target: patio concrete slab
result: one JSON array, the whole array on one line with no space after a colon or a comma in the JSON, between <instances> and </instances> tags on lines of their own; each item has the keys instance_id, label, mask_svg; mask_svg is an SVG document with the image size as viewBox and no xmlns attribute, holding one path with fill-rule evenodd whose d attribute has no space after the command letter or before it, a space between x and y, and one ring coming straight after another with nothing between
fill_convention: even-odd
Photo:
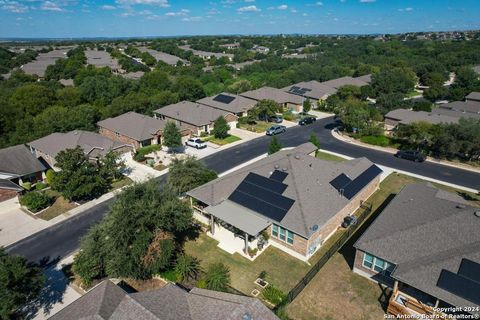
<instances>
[{"instance_id":1,"label":"patio concrete slab","mask_svg":"<svg viewBox=\"0 0 480 320\"><path fill-rule=\"evenodd\" d=\"M124 160L127 167L125 174L127 176L135 182L143 182L159 176L163 173L150 167L137 162L133 160L131 154L127 153L127 154L122 155L122 160Z\"/></svg>"}]
</instances>

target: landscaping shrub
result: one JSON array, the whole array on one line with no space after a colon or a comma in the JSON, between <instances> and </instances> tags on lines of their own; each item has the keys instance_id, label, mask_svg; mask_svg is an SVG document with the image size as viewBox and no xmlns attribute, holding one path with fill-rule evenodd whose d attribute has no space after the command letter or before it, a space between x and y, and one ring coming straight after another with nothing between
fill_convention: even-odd
<instances>
[{"instance_id":1,"label":"landscaping shrub","mask_svg":"<svg viewBox=\"0 0 480 320\"><path fill-rule=\"evenodd\" d=\"M200 271L200 264L197 258L187 255L180 255L177 259L175 267L175 271L178 275L180 281L191 279L196 279Z\"/></svg>"},{"instance_id":2,"label":"landscaping shrub","mask_svg":"<svg viewBox=\"0 0 480 320\"><path fill-rule=\"evenodd\" d=\"M37 182L35 186L36 190L41 190L46 188L47 186L46 184L42 182Z\"/></svg>"},{"instance_id":3,"label":"landscaping shrub","mask_svg":"<svg viewBox=\"0 0 480 320\"><path fill-rule=\"evenodd\" d=\"M161 271L160 275L162 278L172 282L176 282L181 279L180 278L179 274L174 270L170 270L162 272Z\"/></svg>"},{"instance_id":4,"label":"landscaping shrub","mask_svg":"<svg viewBox=\"0 0 480 320\"><path fill-rule=\"evenodd\" d=\"M272 285L269 285L268 287L264 289L262 293L263 297L271 303L275 305L277 305L283 301L286 297L286 295L279 289Z\"/></svg>"},{"instance_id":5,"label":"landscaping shrub","mask_svg":"<svg viewBox=\"0 0 480 320\"><path fill-rule=\"evenodd\" d=\"M370 144L384 147L390 145L390 140L388 137L381 135L379 136L362 136L360 139L362 142Z\"/></svg>"},{"instance_id":6,"label":"landscaping shrub","mask_svg":"<svg viewBox=\"0 0 480 320\"><path fill-rule=\"evenodd\" d=\"M136 161L142 161L144 160L146 155L152 152L161 150L161 145L157 144L153 145L146 146L138 149L137 149L136 153L133 158Z\"/></svg>"},{"instance_id":7,"label":"landscaping shrub","mask_svg":"<svg viewBox=\"0 0 480 320\"><path fill-rule=\"evenodd\" d=\"M30 182L24 182L26 183L22 183L22 185L21 185L24 189L28 191L31 190L32 186Z\"/></svg>"},{"instance_id":8,"label":"landscaping shrub","mask_svg":"<svg viewBox=\"0 0 480 320\"><path fill-rule=\"evenodd\" d=\"M227 292L230 284L230 277L229 268L225 265L221 263L214 263L209 266L206 271L205 276L206 287L211 290Z\"/></svg>"},{"instance_id":9,"label":"landscaping shrub","mask_svg":"<svg viewBox=\"0 0 480 320\"><path fill-rule=\"evenodd\" d=\"M295 114L294 115L292 111L288 111L284 113L283 112L282 116L284 120L290 121L294 121L298 118Z\"/></svg>"},{"instance_id":10,"label":"landscaping shrub","mask_svg":"<svg viewBox=\"0 0 480 320\"><path fill-rule=\"evenodd\" d=\"M35 213L49 206L53 201L54 200L45 194L40 192L33 191L27 193L21 197L20 198L20 204L27 207L29 210Z\"/></svg>"},{"instance_id":11,"label":"landscaping shrub","mask_svg":"<svg viewBox=\"0 0 480 320\"><path fill-rule=\"evenodd\" d=\"M46 180L49 185L51 185L51 184L53 180L54 174L55 176L55 171L51 169L48 169L46 173Z\"/></svg>"}]
</instances>

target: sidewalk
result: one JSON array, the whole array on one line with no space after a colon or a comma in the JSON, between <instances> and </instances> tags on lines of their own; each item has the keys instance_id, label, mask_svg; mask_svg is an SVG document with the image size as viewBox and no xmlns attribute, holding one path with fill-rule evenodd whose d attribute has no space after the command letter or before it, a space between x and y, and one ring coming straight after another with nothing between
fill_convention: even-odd
<instances>
[{"instance_id":1,"label":"sidewalk","mask_svg":"<svg viewBox=\"0 0 480 320\"><path fill-rule=\"evenodd\" d=\"M371 149L390 153L395 154L398 150L393 148L387 147L376 146L364 143L355 139L343 135L339 132L332 128L331 132L332 136L337 139L345 142L367 148ZM427 157L427 161L438 164L453 167L478 173L480 173L480 169L475 168L471 166L464 164L459 164L455 163L445 160L441 160L430 157Z\"/></svg>"}]
</instances>

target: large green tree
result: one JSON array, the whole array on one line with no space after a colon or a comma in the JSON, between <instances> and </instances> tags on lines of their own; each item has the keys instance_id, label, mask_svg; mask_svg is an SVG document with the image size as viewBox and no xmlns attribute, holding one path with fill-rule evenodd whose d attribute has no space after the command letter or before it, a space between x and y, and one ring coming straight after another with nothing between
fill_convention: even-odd
<instances>
[{"instance_id":1,"label":"large green tree","mask_svg":"<svg viewBox=\"0 0 480 320\"><path fill-rule=\"evenodd\" d=\"M0 319L13 319L20 318L21 312L21 308L27 304L33 302L39 295L45 280L41 269L34 265L26 262L25 259L19 256L9 255L5 252L4 248L0 247Z\"/></svg>"},{"instance_id":2,"label":"large green tree","mask_svg":"<svg viewBox=\"0 0 480 320\"><path fill-rule=\"evenodd\" d=\"M169 170L169 174L167 182L170 187L175 193L180 194L188 191L206 183L217 178L216 172L208 168L201 162L193 157L189 157L182 160L174 159L171 164Z\"/></svg>"},{"instance_id":3,"label":"large green tree","mask_svg":"<svg viewBox=\"0 0 480 320\"><path fill-rule=\"evenodd\" d=\"M163 133L162 144L170 149L174 149L180 147L182 144L181 138L181 134L179 129L175 123L171 121L169 121L165 126Z\"/></svg>"},{"instance_id":4,"label":"large green tree","mask_svg":"<svg viewBox=\"0 0 480 320\"><path fill-rule=\"evenodd\" d=\"M228 136L228 132L230 129L230 127L227 122L223 116L219 116L215 121L214 123L214 127L212 131L213 134L215 138L219 139L223 139L227 137Z\"/></svg>"},{"instance_id":5,"label":"large green tree","mask_svg":"<svg viewBox=\"0 0 480 320\"><path fill-rule=\"evenodd\" d=\"M273 136L271 139L270 143L268 147L268 154L270 155L279 151L282 149L282 145L278 142L278 140L276 136Z\"/></svg>"},{"instance_id":6,"label":"large green tree","mask_svg":"<svg viewBox=\"0 0 480 320\"><path fill-rule=\"evenodd\" d=\"M275 115L279 110L279 106L275 101L271 100L260 100L250 111L249 109L249 114L259 119L266 120L267 117Z\"/></svg>"}]
</instances>

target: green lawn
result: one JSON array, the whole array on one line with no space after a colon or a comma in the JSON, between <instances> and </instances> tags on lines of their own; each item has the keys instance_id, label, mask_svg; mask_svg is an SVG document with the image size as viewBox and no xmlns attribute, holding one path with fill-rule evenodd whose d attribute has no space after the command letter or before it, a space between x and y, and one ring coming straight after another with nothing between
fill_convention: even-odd
<instances>
[{"instance_id":1,"label":"green lawn","mask_svg":"<svg viewBox=\"0 0 480 320\"><path fill-rule=\"evenodd\" d=\"M110 190L115 190L125 186L129 185L133 183L133 179L132 181L129 177L124 176L122 179L115 181L112 184Z\"/></svg>"},{"instance_id":2,"label":"green lawn","mask_svg":"<svg viewBox=\"0 0 480 320\"><path fill-rule=\"evenodd\" d=\"M254 132L260 133L264 132L274 124L268 122L262 121L256 121L256 123L252 125L248 124L239 124L239 126L242 130L243 129Z\"/></svg>"},{"instance_id":3,"label":"green lawn","mask_svg":"<svg viewBox=\"0 0 480 320\"><path fill-rule=\"evenodd\" d=\"M416 91L412 91L408 93L404 96L407 98L416 97L414 96L422 95L422 93Z\"/></svg>"},{"instance_id":4,"label":"green lawn","mask_svg":"<svg viewBox=\"0 0 480 320\"><path fill-rule=\"evenodd\" d=\"M76 207L77 205L67 200L62 196L58 195L56 198L55 202L47 209L41 213L35 216L37 217L44 220L50 220L60 215L65 213L70 210ZM50 190L48 190L50 195L57 192Z\"/></svg>"},{"instance_id":5,"label":"green lawn","mask_svg":"<svg viewBox=\"0 0 480 320\"><path fill-rule=\"evenodd\" d=\"M266 280L286 293L304 276L309 269L307 264L271 246L270 246L253 261L247 259L236 253L232 255L217 247L218 242L203 233L195 240L185 243L185 252L200 259L201 266L205 269L210 263L221 262L228 266L230 270L231 280L232 287L248 295L255 289L262 289L253 283L258 277L261 271L265 270L267 273Z\"/></svg>"},{"instance_id":6,"label":"green lawn","mask_svg":"<svg viewBox=\"0 0 480 320\"><path fill-rule=\"evenodd\" d=\"M316 155L316 157L323 160L340 162L342 161L346 161L346 159L341 157L324 152L320 151L318 151Z\"/></svg>"},{"instance_id":7,"label":"green lawn","mask_svg":"<svg viewBox=\"0 0 480 320\"><path fill-rule=\"evenodd\" d=\"M208 141L218 145L224 145L241 140L242 139L238 137L233 135L228 135L226 138L222 139L218 139L213 136L212 136L205 138L201 138L205 141Z\"/></svg>"}]
</instances>

